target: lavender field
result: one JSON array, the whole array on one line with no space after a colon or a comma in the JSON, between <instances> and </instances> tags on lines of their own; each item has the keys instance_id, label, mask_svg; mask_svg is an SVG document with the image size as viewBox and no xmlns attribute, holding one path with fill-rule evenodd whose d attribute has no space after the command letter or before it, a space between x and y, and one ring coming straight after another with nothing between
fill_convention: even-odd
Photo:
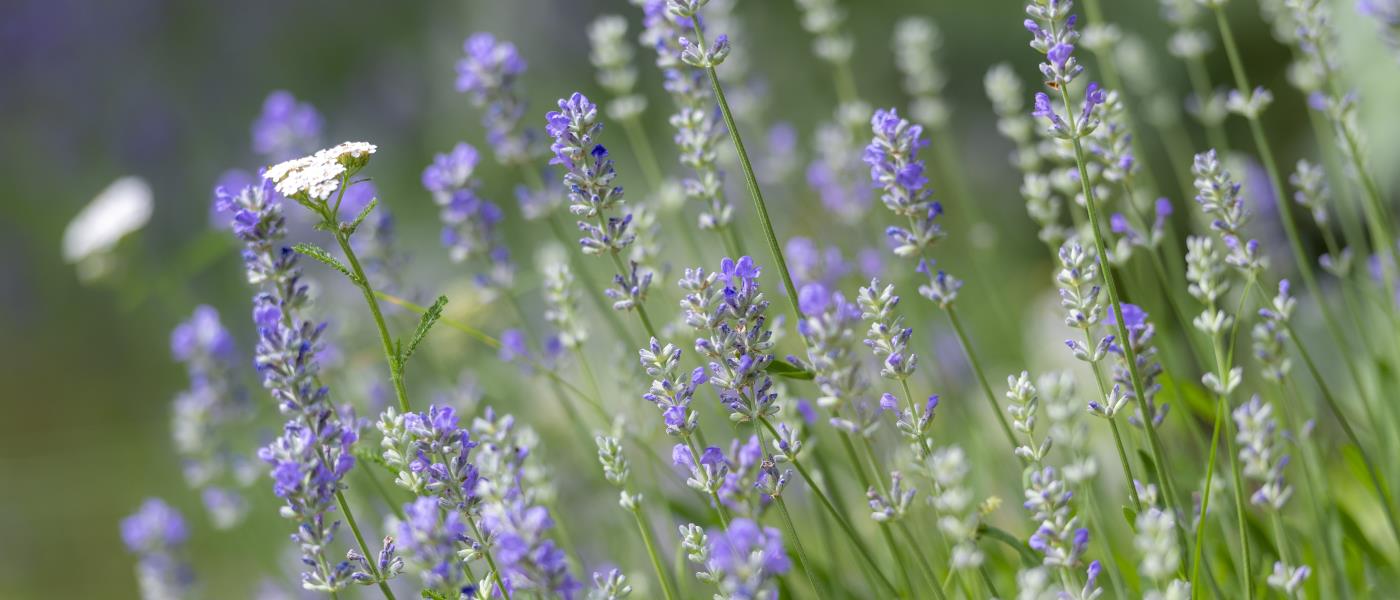
<instances>
[{"instance_id":1,"label":"lavender field","mask_svg":"<svg viewBox=\"0 0 1400 600\"><path fill-rule=\"evenodd\" d=\"M0 26L0 128L9 189L0 205L0 376L6 382L0 440L0 598L1005 599L1390 598L1400 584L1400 240L1396 239L1400 168L1400 0L1035 0L977 3L822 0L531 0L453 3L259 2L223 6L144 0L110 5L22 0Z\"/></svg>"}]
</instances>

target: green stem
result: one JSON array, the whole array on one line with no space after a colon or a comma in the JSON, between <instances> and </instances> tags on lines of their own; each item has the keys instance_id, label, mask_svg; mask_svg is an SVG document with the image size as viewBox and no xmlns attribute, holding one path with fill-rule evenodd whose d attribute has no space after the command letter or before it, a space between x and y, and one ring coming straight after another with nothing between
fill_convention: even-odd
<instances>
[{"instance_id":1,"label":"green stem","mask_svg":"<svg viewBox=\"0 0 1400 600\"><path fill-rule=\"evenodd\" d=\"M490 550L489 544L485 537L482 535L476 518L469 516L467 520L471 526L476 539L480 543L482 553L491 571L491 575L505 600L510 600L510 595L508 590L504 584L502 577Z\"/></svg>"},{"instance_id":2,"label":"green stem","mask_svg":"<svg viewBox=\"0 0 1400 600\"><path fill-rule=\"evenodd\" d=\"M634 506L631 511L636 522L639 532L642 537L654 570L667 600L676 600L677 596L669 576L660 559L652 534L643 517L639 506Z\"/></svg>"},{"instance_id":3,"label":"green stem","mask_svg":"<svg viewBox=\"0 0 1400 600\"><path fill-rule=\"evenodd\" d=\"M770 218L749 157L746 151L738 128L726 98L716 70L713 65L705 66L713 92L721 110L722 116L736 150L749 192L774 261L777 266L783 282L791 308L798 322L803 319L803 314L798 305L798 296ZM691 19L699 48L706 48L705 36L700 26L700 18Z\"/></svg>"},{"instance_id":4,"label":"green stem","mask_svg":"<svg viewBox=\"0 0 1400 600\"><path fill-rule=\"evenodd\" d=\"M920 564L920 570L930 588L934 591L935 598L942 600L946 598L944 591L930 562L918 544L917 539L904 521L900 520L897 525L906 538L907 542L914 552L916 558Z\"/></svg>"},{"instance_id":5,"label":"green stem","mask_svg":"<svg viewBox=\"0 0 1400 600\"><path fill-rule=\"evenodd\" d=\"M365 274L357 257L349 242L349 235L332 222L326 224L336 227L336 240L346 258L355 277L354 284L360 289L369 308L378 331L385 358L389 367L391 379L400 409L406 413L411 411L403 378L403 366L400 362L372 286Z\"/></svg>"},{"instance_id":6,"label":"green stem","mask_svg":"<svg viewBox=\"0 0 1400 600\"><path fill-rule=\"evenodd\" d=\"M814 594L820 596L820 589L815 581L810 561L807 557L805 550L798 536L797 530L791 517L785 501L781 496L773 496L774 500L778 506L793 543L797 550L798 561Z\"/></svg>"},{"instance_id":7,"label":"green stem","mask_svg":"<svg viewBox=\"0 0 1400 600\"><path fill-rule=\"evenodd\" d=\"M662 184L663 176L657 158L651 147L650 142L640 121L637 117L633 116L622 121L625 132L631 144L635 150L635 154L643 174L652 190L658 190Z\"/></svg>"},{"instance_id":8,"label":"green stem","mask_svg":"<svg viewBox=\"0 0 1400 600\"><path fill-rule=\"evenodd\" d=\"M616 315L615 311L596 285L583 285L585 292L597 310L609 324L617 336L619 340L624 341L632 339L622 322ZM577 240L571 239L557 220L551 216L547 216L542 219L547 222L558 242L566 248L573 248L578 246ZM581 256L576 252L566 252L575 272L581 275L588 273L586 266L582 263Z\"/></svg>"},{"instance_id":9,"label":"green stem","mask_svg":"<svg viewBox=\"0 0 1400 600\"><path fill-rule=\"evenodd\" d=\"M1272 186L1278 214L1288 239L1290 248L1308 292L1315 298L1319 311L1351 377L1359 393L1368 397L1359 371L1349 349L1351 345L1342 334L1335 317L1316 279L1311 260L1302 246L1301 239L1288 202L1284 200L1284 189L1272 151L1256 114L1247 119L1253 139ZM1217 5L1214 10L1232 72L1240 93L1250 93L1251 87L1228 21L1222 7ZM1371 219L1374 226L1379 225L1375 219Z\"/></svg>"},{"instance_id":10,"label":"green stem","mask_svg":"<svg viewBox=\"0 0 1400 600\"><path fill-rule=\"evenodd\" d=\"M837 523L856 549L857 553L871 568L877 581L884 586L887 591L894 595L898 595L896 588L884 575L880 568L880 564L875 561L869 549L853 528L818 485L816 481L807 468L793 457L792 463L827 512ZM771 431L776 434L765 419L764 424L769 426Z\"/></svg>"},{"instance_id":11,"label":"green stem","mask_svg":"<svg viewBox=\"0 0 1400 600\"><path fill-rule=\"evenodd\" d=\"M1146 398L1142 381L1137 364L1137 353L1130 342L1131 338L1122 312L1119 291L1114 273L1107 261L1108 255L1100 225L1097 202L1088 171L1083 144L1078 136L1071 138L1082 188L1085 198L1085 205L1101 271L1104 276L1107 290L1114 313L1120 340L1134 392L1134 398L1141 402ZM1159 481L1163 487L1167 507L1174 511L1178 500L1166 461L1166 455L1156 431L1156 425L1150 415L1144 421ZM1075 120L1076 116L1067 90L1061 85L1060 92L1070 131L1077 131ZM1179 527L1177 531L1182 553L1186 548L1184 533Z\"/></svg>"},{"instance_id":12,"label":"green stem","mask_svg":"<svg viewBox=\"0 0 1400 600\"><path fill-rule=\"evenodd\" d=\"M375 579L381 591L387 600L395 600L394 594L382 577L375 565L374 554L366 543L362 535L348 503L345 499L342 492L337 491L335 495L342 512L363 554L367 558L366 562L371 574Z\"/></svg>"},{"instance_id":13,"label":"green stem","mask_svg":"<svg viewBox=\"0 0 1400 600\"><path fill-rule=\"evenodd\" d=\"M980 387L1008 442L1014 450L1018 445L1015 435L1002 411L979 360L974 352L969 338L966 333L954 306L950 304L944 309L955 332L961 347L973 370Z\"/></svg>"},{"instance_id":14,"label":"green stem","mask_svg":"<svg viewBox=\"0 0 1400 600\"><path fill-rule=\"evenodd\" d=\"M1142 508L1141 501L1136 488L1136 482L1119 428L1117 424L1116 415L1107 419L1110 425L1123 471L1127 480L1127 485L1130 499L1135 512L1141 512ZM1109 393L1098 361L1090 361L1095 381L1105 402L1109 402ZM1097 346L1091 331L1086 328L1085 333L1087 347L1092 352Z\"/></svg>"}]
</instances>

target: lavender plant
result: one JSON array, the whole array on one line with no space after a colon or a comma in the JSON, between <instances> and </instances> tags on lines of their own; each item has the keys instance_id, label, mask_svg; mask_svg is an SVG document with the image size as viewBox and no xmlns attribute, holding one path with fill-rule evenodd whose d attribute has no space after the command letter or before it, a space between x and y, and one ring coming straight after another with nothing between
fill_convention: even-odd
<instances>
[{"instance_id":1,"label":"lavender plant","mask_svg":"<svg viewBox=\"0 0 1400 600\"><path fill-rule=\"evenodd\" d=\"M285 91L269 96L253 128L254 154L274 164L253 177L226 176L217 200L255 289L253 365L284 421L258 452L292 536L303 591L339 599L357 585L430 598L849 598L1358 597L1397 583L1391 536L1400 539L1388 490L1397 413L1381 399L1394 377L1397 253L1383 179L1385 154L1368 152L1367 126L1325 2L1267 1L1262 14L1294 57L1288 79L1308 97L1318 147L1286 146L1302 158L1283 189L1264 112L1289 108L1293 100L1250 85L1223 1L1163 0L1169 53L1183 60L1197 124L1180 121L1173 76L1154 63L1142 39L1089 0L1082 20L1069 0L1027 0L1025 22L1045 88L1029 97L1010 62L991 68L982 82L1011 156L1010 165L981 160L950 131L983 127L959 106L962 68L944 70L940 53L960 39L919 15L892 22L893 64L867 70L855 51L873 11L832 0L797 0L796 12L835 88L834 101L788 102L790 79L762 72L782 58L733 0L640 0L641 37L623 16L579 17L591 70L548 69L568 90L596 79L608 106L572 92L545 116L544 139L527 126L526 53L538 46L478 32L467 39L455 82L479 116L495 165L466 142L417 159L453 270L430 284L474 291L477 302L413 304L410 264L378 195L397 178L361 179L378 146L352 141L316 152L324 126L318 112ZM201 306L170 337L188 381L170 417L176 456L218 529L260 519L246 486L261 467L245 445L263 425L241 387L239 346L211 307ZM207 533L155 499L121 525L144 598L199 596L182 544ZM1227 114L1245 117L1262 175L1246 189L1229 173ZM1008 165L1030 220L993 213L994 181ZM896 75L910 108L871 110L864 80ZM645 109L659 90L673 101L670 143L652 148ZM414 359L413 384L455 393L410 396L407 366L439 322L467 336L434 340L433 357ZM564 200L577 221L579 254L536 242L542 226L572 245L556 218ZM1161 170L1168 165L1202 210L1183 212ZM1001 233L1031 226L1049 253L1032 262L1022 240ZM604 290L581 255L607 256L613 283ZM1216 91L1209 78L1217 58L1227 61L1236 90ZM519 222L490 198L518 182ZM374 324L377 346L355 327L328 327L320 315ZM635 42L654 55L660 78L637 71ZM617 167L634 159L643 183L623 191ZM985 375L987 367L1013 372L1000 399ZM603 146L604 116L623 127L625 140ZM545 138L560 176L552 183L541 174ZM966 394L982 395L998 424L986 425ZM635 312L646 337L627 332L616 312ZM808 190L792 190L791 167L806 162ZM1253 360L1236 358L1241 327L1249 332ZM900 304L908 285L936 307ZM1224 57L1211 56L1216 34L1200 27L1213 14ZM1290 264L1272 260L1273 240L1289 244ZM975 291L947 271L959 265L974 273ZM731 203L741 177L753 211ZM678 278L679 291L651 287L656 276ZM1100 472L1101 452L1116 454L1120 467ZM1187 159L1195 136L1216 148ZM363 347L383 354L384 366L370 368ZM768 259L744 254L749 243L766 245ZM1233 497L1233 512L1212 506L1221 493ZM1222 460L1231 469L1228 485L1215 481ZM332 269L305 273L303 256ZM471 392L449 383L471 372ZM1383 2L1360 7L1383 21ZM801 128L771 119L824 121ZM889 213L867 211L875 196ZM498 320L498 300L515 318Z\"/></svg>"}]
</instances>

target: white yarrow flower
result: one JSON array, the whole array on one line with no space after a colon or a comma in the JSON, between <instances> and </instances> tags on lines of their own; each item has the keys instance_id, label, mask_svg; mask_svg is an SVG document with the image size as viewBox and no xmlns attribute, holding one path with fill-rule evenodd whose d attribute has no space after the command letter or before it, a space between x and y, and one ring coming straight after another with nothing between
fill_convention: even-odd
<instances>
[{"instance_id":1,"label":"white yarrow flower","mask_svg":"<svg viewBox=\"0 0 1400 600\"><path fill-rule=\"evenodd\" d=\"M263 174L264 178L273 181L278 192L287 197L301 197L325 201L339 188L342 175L348 170L357 170L377 149L376 145L365 142L344 142L331 148L321 150L312 155L278 163L268 168Z\"/></svg>"}]
</instances>

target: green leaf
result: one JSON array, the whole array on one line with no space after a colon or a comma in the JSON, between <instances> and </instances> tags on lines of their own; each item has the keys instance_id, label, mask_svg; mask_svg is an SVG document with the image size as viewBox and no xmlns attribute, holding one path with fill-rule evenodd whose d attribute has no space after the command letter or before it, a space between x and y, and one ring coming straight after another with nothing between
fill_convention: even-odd
<instances>
[{"instance_id":1,"label":"green leaf","mask_svg":"<svg viewBox=\"0 0 1400 600\"><path fill-rule=\"evenodd\" d=\"M1034 553L1028 545L1006 531L990 525L983 524L978 527L979 536L988 538L1002 543L1014 549L1019 555L1024 566L1028 568L1039 566L1042 562Z\"/></svg>"},{"instance_id":2,"label":"green leaf","mask_svg":"<svg viewBox=\"0 0 1400 600\"><path fill-rule=\"evenodd\" d=\"M1136 531L1136 522L1137 512L1131 507L1127 505L1121 507L1123 516L1128 524L1130 530Z\"/></svg>"},{"instance_id":3,"label":"green leaf","mask_svg":"<svg viewBox=\"0 0 1400 600\"><path fill-rule=\"evenodd\" d=\"M785 361L774 359L766 369L769 374L774 376L798 380L812 380L816 374Z\"/></svg>"},{"instance_id":4,"label":"green leaf","mask_svg":"<svg viewBox=\"0 0 1400 600\"><path fill-rule=\"evenodd\" d=\"M347 226L347 234L354 234L362 223L377 205L377 197L371 200L352 222Z\"/></svg>"},{"instance_id":5,"label":"green leaf","mask_svg":"<svg viewBox=\"0 0 1400 600\"><path fill-rule=\"evenodd\" d=\"M399 473L398 470L390 466L384 459L376 447L364 445L356 445L352 447L352 453L357 460L367 465L373 465L383 470L392 479L397 477Z\"/></svg>"},{"instance_id":6,"label":"green leaf","mask_svg":"<svg viewBox=\"0 0 1400 600\"><path fill-rule=\"evenodd\" d=\"M436 322L440 319L443 307L447 304L448 300L446 296L440 295L436 300L421 316L420 321L406 348L399 351L401 365L408 360Z\"/></svg>"},{"instance_id":7,"label":"green leaf","mask_svg":"<svg viewBox=\"0 0 1400 600\"><path fill-rule=\"evenodd\" d=\"M1160 485L1157 476L1157 472L1154 461L1151 454L1146 450L1142 449L1138 449L1139 458L1143 465L1145 473L1140 476L1143 481L1156 485ZM1165 493L1165 490L1159 489L1159 493Z\"/></svg>"},{"instance_id":8,"label":"green leaf","mask_svg":"<svg viewBox=\"0 0 1400 600\"><path fill-rule=\"evenodd\" d=\"M339 271L347 277L352 283L359 284L358 278L345 266L337 259L332 256L325 250L313 244L301 243L294 245L294 250L300 254L307 256L331 267Z\"/></svg>"},{"instance_id":9,"label":"green leaf","mask_svg":"<svg viewBox=\"0 0 1400 600\"><path fill-rule=\"evenodd\" d=\"M1165 374L1161 379L1163 386L1161 397L1180 398L1181 402L1195 418L1208 423L1213 422L1216 410L1216 401L1204 388L1198 384L1185 380L1175 378Z\"/></svg>"}]
</instances>

